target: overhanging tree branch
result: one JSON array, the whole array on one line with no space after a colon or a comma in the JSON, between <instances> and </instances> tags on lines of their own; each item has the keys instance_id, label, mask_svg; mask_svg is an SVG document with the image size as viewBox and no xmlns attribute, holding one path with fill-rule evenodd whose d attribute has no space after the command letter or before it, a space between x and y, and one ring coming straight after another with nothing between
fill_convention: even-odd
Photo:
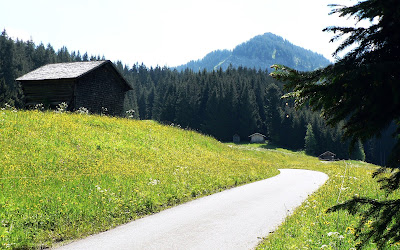
<instances>
[{"instance_id":1,"label":"overhanging tree branch","mask_svg":"<svg viewBox=\"0 0 400 250\"><path fill-rule=\"evenodd\" d=\"M400 74L400 33L398 29L400 25L400 0L363 0L350 7L334 5L331 14L337 14L341 17L352 17L358 22L365 20L372 22L368 28L340 27L334 26L324 29L325 32L332 32L336 35L330 41L334 41L346 37L333 54L336 55L348 48L354 48L333 64L321 69L310 72L300 72L282 65L272 65L275 71L270 74L275 78L286 82L285 90L289 92L283 96L294 99L298 108L309 104L314 111L321 111L323 116L329 125L335 125L344 120L344 138L351 138L351 149L359 140L364 141L378 135L394 121L397 121L397 130L394 136L397 141L385 170L390 170L390 176L382 175L382 170L375 173L374 177L380 177L379 182L381 186L388 194L399 189L400 185ZM372 199L357 197L331 208L328 212L346 210L354 214L359 214L362 218L357 228L357 237L360 241L359 249L372 240L380 248L384 248L386 244L394 243L400 240L400 200L377 201ZM373 222L371 227L364 226L369 221Z\"/></svg>"}]
</instances>

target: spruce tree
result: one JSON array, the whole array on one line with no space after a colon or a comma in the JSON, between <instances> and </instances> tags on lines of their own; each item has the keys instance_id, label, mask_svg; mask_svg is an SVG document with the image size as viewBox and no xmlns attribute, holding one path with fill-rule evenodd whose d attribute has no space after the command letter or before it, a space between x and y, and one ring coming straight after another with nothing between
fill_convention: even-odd
<instances>
[{"instance_id":1,"label":"spruce tree","mask_svg":"<svg viewBox=\"0 0 400 250\"><path fill-rule=\"evenodd\" d=\"M317 141L316 141L312 126L310 123L307 125L307 129L305 139L304 137L305 143L305 150L306 154L314 156L315 154L316 156L317 146Z\"/></svg>"},{"instance_id":2,"label":"spruce tree","mask_svg":"<svg viewBox=\"0 0 400 250\"><path fill-rule=\"evenodd\" d=\"M55 63L56 61L56 54L52 46L50 45L52 44L48 44L46 48L46 56L48 63Z\"/></svg>"},{"instance_id":3,"label":"spruce tree","mask_svg":"<svg viewBox=\"0 0 400 250\"><path fill-rule=\"evenodd\" d=\"M354 160L365 161L365 154L363 144L362 145L361 141L358 141L355 146L353 150L350 158Z\"/></svg>"},{"instance_id":4,"label":"spruce tree","mask_svg":"<svg viewBox=\"0 0 400 250\"><path fill-rule=\"evenodd\" d=\"M0 107L4 107L5 103L9 103L10 102L9 98L10 98L8 87L5 82L4 78L1 78L0 81Z\"/></svg>"},{"instance_id":5,"label":"spruce tree","mask_svg":"<svg viewBox=\"0 0 400 250\"><path fill-rule=\"evenodd\" d=\"M86 51L82 57L82 61L89 61L89 57Z\"/></svg>"},{"instance_id":6,"label":"spruce tree","mask_svg":"<svg viewBox=\"0 0 400 250\"><path fill-rule=\"evenodd\" d=\"M344 39L336 51L335 56L349 48L352 49L335 63L324 68L309 72L300 72L281 65L271 66L277 70L271 74L275 78L288 81L284 88L290 92L285 96L295 98L297 106L303 106L309 104L315 112L322 110L322 114L329 125L335 125L344 120L344 138L351 138L351 148L360 140L363 142L381 134L394 120L397 124L397 130L395 136L397 142L392 151L387 167L391 173L391 177L381 177L380 181L383 189L390 193L400 188L400 78L400 38L398 30L400 26L400 0L363 0L350 7L334 5L332 13L338 14L342 17L354 17L357 21L366 20L371 22L370 27L329 27L324 30L337 34L331 40ZM400 199L388 200L379 200L357 197L333 208L329 211L336 211L340 209L346 209L362 218L356 230L356 238L360 240L357 247L361 248L373 240L381 250L389 243L400 242L399 230L400 226ZM363 227L368 220L374 221L370 227ZM388 169L383 169L373 176L380 176Z\"/></svg>"},{"instance_id":7,"label":"spruce tree","mask_svg":"<svg viewBox=\"0 0 400 250\"><path fill-rule=\"evenodd\" d=\"M264 105L265 113L265 120L267 131L267 135L270 140L275 144L279 144L279 134L281 123L280 107L281 99L280 101L281 91L278 86L274 84L270 84L266 89Z\"/></svg>"},{"instance_id":8,"label":"spruce tree","mask_svg":"<svg viewBox=\"0 0 400 250\"><path fill-rule=\"evenodd\" d=\"M35 69L40 67L48 63L47 61L46 54L46 50L43 44L42 43L37 46L34 52L33 63L34 61L34 67Z\"/></svg>"}]
</instances>

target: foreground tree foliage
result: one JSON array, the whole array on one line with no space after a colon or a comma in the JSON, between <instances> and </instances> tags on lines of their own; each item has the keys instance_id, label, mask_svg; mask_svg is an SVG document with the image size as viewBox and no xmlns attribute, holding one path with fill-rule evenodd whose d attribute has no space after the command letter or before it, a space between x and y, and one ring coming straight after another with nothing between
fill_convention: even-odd
<instances>
[{"instance_id":1,"label":"foreground tree foliage","mask_svg":"<svg viewBox=\"0 0 400 250\"><path fill-rule=\"evenodd\" d=\"M335 125L344 120L344 138L351 138L352 147L360 140L364 142L368 139L378 136L394 122L397 124L397 129L393 136L397 139L386 167L375 173L374 177L380 177L379 181L388 194L399 189L400 177L400 145L399 140L400 126L400 34L398 30L400 26L400 0L366 0L349 7L334 5L333 14L338 14L342 17L354 17L357 21L368 20L372 23L368 28L359 27L355 28L347 27L329 27L324 30L335 34L331 41L345 38L335 52L335 56L351 46L355 47L342 58L330 66L311 72L299 72L281 65L271 66L277 70L271 74L276 79L288 81L285 87L290 92L284 96L294 98L298 107L309 104L314 111L321 110L324 117L329 125ZM353 214L359 214L362 219L358 226L356 236L359 240L358 249L373 241L380 248L384 248L388 244L400 241L400 200L391 200L388 195L385 200L380 201L357 197L334 207L328 211L347 210ZM365 226L366 221L373 221L370 227Z\"/></svg>"}]
</instances>

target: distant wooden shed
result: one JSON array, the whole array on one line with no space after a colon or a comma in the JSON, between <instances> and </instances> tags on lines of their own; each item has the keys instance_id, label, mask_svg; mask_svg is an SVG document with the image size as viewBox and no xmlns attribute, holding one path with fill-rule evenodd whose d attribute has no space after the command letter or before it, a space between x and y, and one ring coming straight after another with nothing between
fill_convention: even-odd
<instances>
[{"instance_id":1,"label":"distant wooden shed","mask_svg":"<svg viewBox=\"0 0 400 250\"><path fill-rule=\"evenodd\" d=\"M21 83L22 88L25 98L25 107L32 107L38 104L42 104L47 107L54 108L61 103L64 102L68 104L68 110L73 111L82 107L86 108L93 113L101 113L103 108L107 108L109 115L122 115L125 93L132 88L115 67L111 61L106 60L104 61L96 61L48 64L24 75L16 79Z\"/></svg>"},{"instance_id":2,"label":"distant wooden shed","mask_svg":"<svg viewBox=\"0 0 400 250\"><path fill-rule=\"evenodd\" d=\"M265 143L265 140L266 136L262 134L258 133L255 133L249 136L250 138L250 143Z\"/></svg>"},{"instance_id":3,"label":"distant wooden shed","mask_svg":"<svg viewBox=\"0 0 400 250\"><path fill-rule=\"evenodd\" d=\"M327 151L322 154L318 156L319 160L328 161L334 161L338 160L336 158L336 154L333 153L329 151Z\"/></svg>"}]
</instances>

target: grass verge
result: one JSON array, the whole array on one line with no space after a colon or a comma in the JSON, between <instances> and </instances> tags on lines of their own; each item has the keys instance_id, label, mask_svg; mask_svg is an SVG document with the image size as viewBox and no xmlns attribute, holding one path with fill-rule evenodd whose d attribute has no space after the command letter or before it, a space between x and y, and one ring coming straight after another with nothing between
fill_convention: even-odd
<instances>
[{"instance_id":1,"label":"grass verge","mask_svg":"<svg viewBox=\"0 0 400 250\"><path fill-rule=\"evenodd\" d=\"M265 145L253 145L249 146L240 146L243 150L272 151L289 157L287 168L298 168L319 171L326 173L329 177L328 181L316 192L308 197L307 201L294 211L276 231L270 233L259 245L256 249L355 249L357 243L354 239L354 229L360 218L351 215L345 211L330 213L326 213L327 209L337 204L357 196L374 198L380 200L386 199L385 192L381 190L379 184L371 176L377 167L373 165L361 162L355 161L321 162L317 158L308 156L301 152L293 152L282 149L265 149ZM391 245L388 245L386 249L400 249L398 242ZM388 198L399 198L400 195L398 191ZM371 243L365 249L376 249L376 245ZM372 224L372 220L363 226L368 227Z\"/></svg>"}]
</instances>

